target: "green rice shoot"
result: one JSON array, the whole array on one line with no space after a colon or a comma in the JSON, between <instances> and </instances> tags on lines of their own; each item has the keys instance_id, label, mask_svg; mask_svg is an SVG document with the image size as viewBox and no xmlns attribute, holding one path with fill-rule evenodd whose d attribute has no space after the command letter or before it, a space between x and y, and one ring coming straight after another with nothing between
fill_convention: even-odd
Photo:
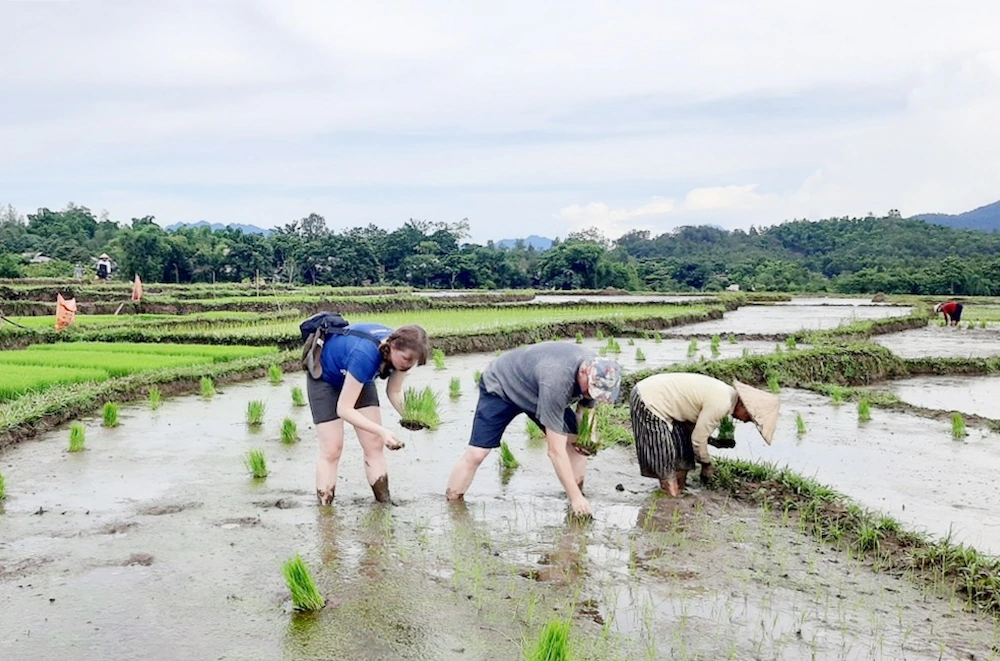
<instances>
[{"instance_id":1,"label":"green rice shoot","mask_svg":"<svg viewBox=\"0 0 1000 661\"><path fill-rule=\"evenodd\" d=\"M307 403L305 399L303 391L301 387L296 386L292 388L291 393L293 405L297 407L304 407Z\"/></svg>"},{"instance_id":2,"label":"green rice shoot","mask_svg":"<svg viewBox=\"0 0 1000 661\"><path fill-rule=\"evenodd\" d=\"M569 642L569 636L571 625L570 619L557 619L549 622L543 627L537 639L525 652L525 661L571 661L572 657Z\"/></svg>"},{"instance_id":3,"label":"green rice shoot","mask_svg":"<svg viewBox=\"0 0 1000 661\"><path fill-rule=\"evenodd\" d=\"M280 366L276 365L271 365L268 369L268 376L269 382L273 385L280 385L283 380L283 374Z\"/></svg>"},{"instance_id":4,"label":"green rice shoot","mask_svg":"<svg viewBox=\"0 0 1000 661\"><path fill-rule=\"evenodd\" d=\"M766 376L768 389L771 393L776 394L780 392L780 387L779 378L777 373L773 371L769 371Z\"/></svg>"},{"instance_id":5,"label":"green rice shoot","mask_svg":"<svg viewBox=\"0 0 1000 661\"><path fill-rule=\"evenodd\" d=\"M247 469L255 479L262 479L267 477L268 473L266 462L263 450L259 449L252 449L245 454L244 462Z\"/></svg>"},{"instance_id":6,"label":"green rice shoot","mask_svg":"<svg viewBox=\"0 0 1000 661\"><path fill-rule=\"evenodd\" d=\"M458 399L461 395L461 380L457 377L451 377L449 384L449 395L451 399Z\"/></svg>"},{"instance_id":7,"label":"green rice shoot","mask_svg":"<svg viewBox=\"0 0 1000 661\"><path fill-rule=\"evenodd\" d=\"M629 338L627 342L628 346L635 346L635 342L634 338Z\"/></svg>"},{"instance_id":8,"label":"green rice shoot","mask_svg":"<svg viewBox=\"0 0 1000 661\"><path fill-rule=\"evenodd\" d=\"M735 335L731 333L727 335L727 340L729 344L737 344L737 339Z\"/></svg>"},{"instance_id":9,"label":"green rice shoot","mask_svg":"<svg viewBox=\"0 0 1000 661\"><path fill-rule=\"evenodd\" d=\"M6 497L6 490L5 479L1 472L0 475L0 501L3 501Z\"/></svg>"},{"instance_id":10,"label":"green rice shoot","mask_svg":"<svg viewBox=\"0 0 1000 661\"><path fill-rule=\"evenodd\" d=\"M797 349L797 342L794 336L790 336L786 338L785 342L787 350L793 350Z\"/></svg>"},{"instance_id":11,"label":"green rice shoot","mask_svg":"<svg viewBox=\"0 0 1000 661\"><path fill-rule=\"evenodd\" d=\"M206 376L201 378L200 383L200 393L203 398L210 398L214 396L216 392L212 379Z\"/></svg>"},{"instance_id":12,"label":"green rice shoot","mask_svg":"<svg viewBox=\"0 0 1000 661\"><path fill-rule=\"evenodd\" d=\"M775 348L775 353L778 354L783 354L784 352L782 345L780 343L776 343Z\"/></svg>"},{"instance_id":13,"label":"green rice shoot","mask_svg":"<svg viewBox=\"0 0 1000 661\"><path fill-rule=\"evenodd\" d=\"M421 426L433 430L440 426L440 419L438 413L438 396L428 387L418 389L412 387L405 389L402 420L417 423Z\"/></svg>"},{"instance_id":14,"label":"green rice shoot","mask_svg":"<svg viewBox=\"0 0 1000 661\"><path fill-rule=\"evenodd\" d=\"M107 428L114 428L119 426L119 419L118 415L119 411L117 403L112 402L108 402L104 405L102 417L103 417L102 425Z\"/></svg>"},{"instance_id":15,"label":"green rice shoot","mask_svg":"<svg viewBox=\"0 0 1000 661\"><path fill-rule=\"evenodd\" d=\"M618 341L612 337L608 337L607 342L606 349L607 353L620 354L622 350Z\"/></svg>"},{"instance_id":16,"label":"green rice shoot","mask_svg":"<svg viewBox=\"0 0 1000 661\"><path fill-rule=\"evenodd\" d=\"M584 407L580 420L577 438L575 445L588 454L593 455L600 449L599 444L595 438L594 429L595 415L592 409Z\"/></svg>"},{"instance_id":17,"label":"green rice shoot","mask_svg":"<svg viewBox=\"0 0 1000 661\"><path fill-rule=\"evenodd\" d=\"M148 393L148 401L151 409L156 410L160 407L162 400L162 393L159 387L154 385L149 388Z\"/></svg>"},{"instance_id":18,"label":"green rice shoot","mask_svg":"<svg viewBox=\"0 0 1000 661\"><path fill-rule=\"evenodd\" d=\"M653 335L654 343L658 344L663 342L662 341L662 334L659 332L654 332Z\"/></svg>"},{"instance_id":19,"label":"green rice shoot","mask_svg":"<svg viewBox=\"0 0 1000 661\"><path fill-rule=\"evenodd\" d=\"M476 370L473 376L475 385L478 387L481 381L482 377L482 371L478 370Z\"/></svg>"},{"instance_id":20,"label":"green rice shoot","mask_svg":"<svg viewBox=\"0 0 1000 661\"><path fill-rule=\"evenodd\" d=\"M446 370L445 359L445 355L442 349L432 349L432 359L435 366L435 370Z\"/></svg>"},{"instance_id":21,"label":"green rice shoot","mask_svg":"<svg viewBox=\"0 0 1000 661\"><path fill-rule=\"evenodd\" d=\"M292 444L298 441L299 437L295 421L290 418L284 418L281 429L281 442L285 444Z\"/></svg>"},{"instance_id":22,"label":"green rice shoot","mask_svg":"<svg viewBox=\"0 0 1000 661\"><path fill-rule=\"evenodd\" d=\"M698 349L698 342L696 338L692 338L690 341L687 352L687 357L691 358L697 353Z\"/></svg>"},{"instance_id":23,"label":"green rice shoot","mask_svg":"<svg viewBox=\"0 0 1000 661\"><path fill-rule=\"evenodd\" d=\"M83 424L79 422L73 422L70 427L69 445L68 452L80 452L85 450L85 428Z\"/></svg>"},{"instance_id":24,"label":"green rice shoot","mask_svg":"<svg viewBox=\"0 0 1000 661\"><path fill-rule=\"evenodd\" d=\"M527 418L525 426L525 430L530 440L537 440L542 439L545 435L544 431L530 418Z\"/></svg>"},{"instance_id":25,"label":"green rice shoot","mask_svg":"<svg viewBox=\"0 0 1000 661\"><path fill-rule=\"evenodd\" d=\"M717 438L720 440L731 441L735 440L735 425L731 416L725 416L719 423Z\"/></svg>"},{"instance_id":26,"label":"green rice shoot","mask_svg":"<svg viewBox=\"0 0 1000 661\"><path fill-rule=\"evenodd\" d=\"M516 469L520 465L506 441L502 441L501 443L499 456L501 469L510 470Z\"/></svg>"},{"instance_id":27,"label":"green rice shoot","mask_svg":"<svg viewBox=\"0 0 1000 661\"><path fill-rule=\"evenodd\" d=\"M595 337L598 341L603 341L605 338L603 331L599 328L596 332Z\"/></svg>"},{"instance_id":28,"label":"green rice shoot","mask_svg":"<svg viewBox=\"0 0 1000 661\"><path fill-rule=\"evenodd\" d=\"M796 412L796 423L797 431L798 435L803 435L807 433L807 428L803 417L800 412Z\"/></svg>"},{"instance_id":29,"label":"green rice shoot","mask_svg":"<svg viewBox=\"0 0 1000 661\"><path fill-rule=\"evenodd\" d=\"M583 342L583 336L581 332L577 332L575 338L575 343L578 344L582 344Z\"/></svg>"},{"instance_id":30,"label":"green rice shoot","mask_svg":"<svg viewBox=\"0 0 1000 661\"><path fill-rule=\"evenodd\" d=\"M721 337L718 335L713 335L710 341L710 351L712 356L716 357L720 355L720 351Z\"/></svg>"},{"instance_id":31,"label":"green rice shoot","mask_svg":"<svg viewBox=\"0 0 1000 661\"><path fill-rule=\"evenodd\" d=\"M858 400L857 409L859 422L867 422L871 420L870 404L867 398L863 397Z\"/></svg>"},{"instance_id":32,"label":"green rice shoot","mask_svg":"<svg viewBox=\"0 0 1000 661\"><path fill-rule=\"evenodd\" d=\"M282 569L286 584L291 594L294 608L299 611L315 611L321 609L325 604L325 600L319 592L308 568L298 554L284 564Z\"/></svg>"},{"instance_id":33,"label":"green rice shoot","mask_svg":"<svg viewBox=\"0 0 1000 661\"><path fill-rule=\"evenodd\" d=\"M251 400L247 405L246 420L247 424L252 427L258 427L262 425L264 420L265 408L264 402L260 400Z\"/></svg>"},{"instance_id":34,"label":"green rice shoot","mask_svg":"<svg viewBox=\"0 0 1000 661\"><path fill-rule=\"evenodd\" d=\"M641 347L636 347L635 360L638 362L646 362L646 357Z\"/></svg>"},{"instance_id":35,"label":"green rice shoot","mask_svg":"<svg viewBox=\"0 0 1000 661\"><path fill-rule=\"evenodd\" d=\"M845 399L846 395L846 391L842 388L837 386L833 386L829 390L833 404L837 406L841 405Z\"/></svg>"},{"instance_id":36,"label":"green rice shoot","mask_svg":"<svg viewBox=\"0 0 1000 661\"><path fill-rule=\"evenodd\" d=\"M952 436L956 439L961 439L967 436L966 425L964 418L958 411L952 414Z\"/></svg>"}]
</instances>

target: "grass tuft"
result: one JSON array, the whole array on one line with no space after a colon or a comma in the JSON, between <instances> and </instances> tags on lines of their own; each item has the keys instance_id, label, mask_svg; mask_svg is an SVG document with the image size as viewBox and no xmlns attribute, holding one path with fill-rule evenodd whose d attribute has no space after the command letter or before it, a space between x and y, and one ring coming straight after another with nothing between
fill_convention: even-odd
<instances>
[{"instance_id":1,"label":"grass tuft","mask_svg":"<svg viewBox=\"0 0 1000 661\"><path fill-rule=\"evenodd\" d=\"M277 365L271 365L268 369L268 376L269 382L273 385L280 385L283 380L283 374L281 368Z\"/></svg>"},{"instance_id":2,"label":"grass tuft","mask_svg":"<svg viewBox=\"0 0 1000 661\"><path fill-rule=\"evenodd\" d=\"M85 450L85 428L83 424L79 422L75 422L71 424L69 442L69 452L79 452Z\"/></svg>"},{"instance_id":3,"label":"grass tuft","mask_svg":"<svg viewBox=\"0 0 1000 661\"><path fill-rule=\"evenodd\" d=\"M308 568L298 554L283 565L283 574L288 588L291 594L294 608L299 611L315 611L321 609L325 604L325 600L319 592Z\"/></svg>"},{"instance_id":4,"label":"grass tuft","mask_svg":"<svg viewBox=\"0 0 1000 661\"><path fill-rule=\"evenodd\" d=\"M113 428L119 426L119 421L118 414L119 410L117 404L113 402L107 402L103 408L103 417L102 426L109 428Z\"/></svg>"},{"instance_id":5,"label":"grass tuft","mask_svg":"<svg viewBox=\"0 0 1000 661\"><path fill-rule=\"evenodd\" d=\"M281 429L281 439L282 443L289 444L296 443L299 439L296 422L289 418L284 418Z\"/></svg>"},{"instance_id":6,"label":"grass tuft","mask_svg":"<svg viewBox=\"0 0 1000 661\"><path fill-rule=\"evenodd\" d=\"M263 450L257 449L253 449L246 453L244 458L244 462L251 475L256 479L264 479L268 474Z\"/></svg>"},{"instance_id":7,"label":"grass tuft","mask_svg":"<svg viewBox=\"0 0 1000 661\"><path fill-rule=\"evenodd\" d=\"M151 386L148 391L148 401L152 410L156 410L160 407L162 399L162 393L159 387L155 386Z\"/></svg>"},{"instance_id":8,"label":"grass tuft","mask_svg":"<svg viewBox=\"0 0 1000 661\"><path fill-rule=\"evenodd\" d=\"M786 338L785 342L787 350L793 350L797 349L797 344L796 340L794 336L790 336Z\"/></svg>"},{"instance_id":9,"label":"grass tuft","mask_svg":"<svg viewBox=\"0 0 1000 661\"><path fill-rule=\"evenodd\" d=\"M265 408L264 402L260 400L251 400L247 405L246 420L247 424L252 427L258 427L262 425L264 420Z\"/></svg>"},{"instance_id":10,"label":"grass tuft","mask_svg":"<svg viewBox=\"0 0 1000 661\"><path fill-rule=\"evenodd\" d=\"M304 407L307 403L305 399L303 391L301 387L296 386L292 388L291 394L292 396L293 405L297 407Z\"/></svg>"},{"instance_id":11,"label":"grass tuft","mask_svg":"<svg viewBox=\"0 0 1000 661\"><path fill-rule=\"evenodd\" d=\"M203 398L212 398L216 393L213 381L210 377L202 377L200 381L200 393Z\"/></svg>"},{"instance_id":12,"label":"grass tuft","mask_svg":"<svg viewBox=\"0 0 1000 661\"><path fill-rule=\"evenodd\" d=\"M772 393L776 394L780 392L780 387L779 378L777 372L773 371L768 371L766 378L768 390Z\"/></svg>"}]
</instances>

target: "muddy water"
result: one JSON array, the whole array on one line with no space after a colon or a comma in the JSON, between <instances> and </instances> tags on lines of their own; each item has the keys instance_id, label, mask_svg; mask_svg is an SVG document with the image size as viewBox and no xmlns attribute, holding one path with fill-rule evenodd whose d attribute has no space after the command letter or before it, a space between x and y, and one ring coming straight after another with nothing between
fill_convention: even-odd
<instances>
[{"instance_id":1,"label":"muddy water","mask_svg":"<svg viewBox=\"0 0 1000 661\"><path fill-rule=\"evenodd\" d=\"M767 306L751 305L725 313L722 319L715 320L677 327L666 332L677 335L702 334L750 333L774 334L791 333L803 330L823 330L864 320L879 319L908 315L912 309L908 307L893 306L803 305L781 305Z\"/></svg>"},{"instance_id":2,"label":"muddy water","mask_svg":"<svg viewBox=\"0 0 1000 661\"><path fill-rule=\"evenodd\" d=\"M948 411L956 411L1000 420L1000 377L922 377L891 382L888 387L904 402L917 406Z\"/></svg>"},{"instance_id":3,"label":"muddy water","mask_svg":"<svg viewBox=\"0 0 1000 661\"><path fill-rule=\"evenodd\" d=\"M772 461L831 486L871 508L883 511L911 526L943 537L951 531L958 540L972 544L982 551L1000 553L1000 496L995 481L1000 468L1000 436L973 429L964 441L952 440L950 423L873 408L871 422L858 423L856 404L833 405L827 397L808 392L786 389L781 392L782 413L772 447L766 445L751 425L737 425L737 446L732 450L712 450L719 455ZM801 437L796 433L795 412L802 413L808 432Z\"/></svg>"},{"instance_id":4,"label":"muddy water","mask_svg":"<svg viewBox=\"0 0 1000 661\"><path fill-rule=\"evenodd\" d=\"M522 419L515 420L506 435L522 466L505 482L491 456L480 470L464 506L447 506L442 495L449 471L466 444L475 401L472 377L492 356L449 357L447 371L419 368L407 381L446 393L449 378L458 376L464 389L458 400L442 399L442 427L434 432L400 432L408 447L388 455L394 508L373 504L356 438L348 433L334 508L314 507L314 441L307 409L292 407L288 388L302 383L302 374L288 375L282 387L259 382L226 387L210 402L194 396L169 400L154 414L140 405L121 407L122 427L106 431L88 418L86 453L65 454L66 429L14 447L0 457L9 497L0 520L0 658L147 659L518 659L520 642L555 614L576 614L573 634L583 659L686 658L872 658L880 654L918 659L954 658L970 650L985 659L997 636L992 624L953 610L902 580L878 575L748 509L707 493L683 498L679 509L654 495L652 482L638 477L630 448L608 449L591 460L586 487L597 516L588 526L566 524L565 500L541 445L527 440ZM297 552L310 564L330 605L314 617L291 614L279 564ZM241 462L245 451L263 447L271 473L265 480L251 480ZM263 430L251 432L242 424L247 400L263 399L268 409ZM296 419L303 441L288 447L277 441L281 419ZM395 430L397 416L384 409Z\"/></svg>"},{"instance_id":5,"label":"muddy water","mask_svg":"<svg viewBox=\"0 0 1000 661\"><path fill-rule=\"evenodd\" d=\"M980 358L1000 355L1000 326L994 325L985 329L976 328L971 330L963 327L942 327L936 324L926 327L878 337L874 340L903 358L941 357L952 358Z\"/></svg>"}]
</instances>

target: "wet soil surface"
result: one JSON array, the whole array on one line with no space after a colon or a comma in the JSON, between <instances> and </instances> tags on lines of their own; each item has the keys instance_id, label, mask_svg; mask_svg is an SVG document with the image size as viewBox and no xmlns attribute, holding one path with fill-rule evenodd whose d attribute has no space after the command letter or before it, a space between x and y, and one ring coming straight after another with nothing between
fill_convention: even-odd
<instances>
[{"instance_id":1,"label":"wet soil surface","mask_svg":"<svg viewBox=\"0 0 1000 661\"><path fill-rule=\"evenodd\" d=\"M922 377L891 382L887 387L899 397L901 401L915 406L946 411L953 411L995 419L1000 419L1000 377L958 377L942 376L940 377ZM1000 443L1000 435L996 439Z\"/></svg>"},{"instance_id":2,"label":"wet soil surface","mask_svg":"<svg viewBox=\"0 0 1000 661\"><path fill-rule=\"evenodd\" d=\"M792 333L803 330L824 330L865 320L908 316L912 308L903 306L869 305L752 305L726 312L721 319L692 324L667 330L670 335L742 333L771 334Z\"/></svg>"},{"instance_id":3,"label":"wet soil surface","mask_svg":"<svg viewBox=\"0 0 1000 661\"><path fill-rule=\"evenodd\" d=\"M303 379L291 374L280 387L261 382L226 386L211 401L194 396L167 400L156 413L140 405L122 407L120 428L102 429L97 418L86 419L89 453L65 454L66 428L39 437L0 454L8 495L0 521L0 658L147 659L519 659L520 643L556 615L574 617L573 637L581 659L788 658L989 658L997 639L996 625L899 577L885 576L802 534L761 509L693 488L678 501L658 496L653 481L640 478L630 448L608 448L589 460L586 485L596 517L589 523L568 522L566 502L542 445L527 438L522 417L515 420L505 436L522 465L503 481L495 455L484 461L464 503L447 504L442 497L448 474L466 445L475 403L473 377L492 357L448 357L448 370L416 369L406 384L446 392L449 378L459 376L464 391L456 401L443 396L439 430L399 433L407 448L387 455L394 505L375 504L355 434L348 431L334 506L317 508L314 483L315 442L307 408L293 407L289 390ZM853 491L869 490L883 477L872 463L892 466L888 456L823 451L833 442L817 431L797 442L784 417L774 448L821 464L855 460ZM301 552L330 604L314 616L293 614L281 574L281 562ZM931 429L935 440L973 467L985 464L979 443L950 444L945 430ZM789 392L785 411L803 408L812 431L831 413L819 402ZM242 457L250 448L264 448L270 473L264 481L249 478ZM261 431L249 431L243 422L247 400L264 399L267 411ZM945 458L932 455L925 463L937 482L911 481L914 494L951 484L938 478ZM883 443L912 450L913 465L925 449L905 430ZM281 444L280 425L285 416L298 422L302 443ZM764 456L763 444L745 441L738 426L738 445ZM850 444L881 446L882 431ZM383 406L390 428L399 429L396 414ZM974 490L959 492L970 503L983 495ZM643 340L643 349L653 355L657 345ZM879 430L880 412L867 429Z\"/></svg>"},{"instance_id":4,"label":"wet soil surface","mask_svg":"<svg viewBox=\"0 0 1000 661\"><path fill-rule=\"evenodd\" d=\"M987 328L943 327L933 323L927 327L878 337L873 340L884 346L900 357L907 358L941 357L946 358L982 358L1000 355L1000 325L994 323Z\"/></svg>"}]
</instances>

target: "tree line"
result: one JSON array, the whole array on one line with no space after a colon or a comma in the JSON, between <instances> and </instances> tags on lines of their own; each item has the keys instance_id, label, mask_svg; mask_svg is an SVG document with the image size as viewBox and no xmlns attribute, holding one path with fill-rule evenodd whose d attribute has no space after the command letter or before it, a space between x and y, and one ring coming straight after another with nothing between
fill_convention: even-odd
<instances>
[{"instance_id":1,"label":"tree line","mask_svg":"<svg viewBox=\"0 0 1000 661\"><path fill-rule=\"evenodd\" d=\"M333 232L321 215L313 214L274 229L269 237L228 229L214 232L204 227L164 231L150 215L121 224L93 214L88 208L71 204L59 212L44 208L23 216L10 206L0 211L0 277L69 277L78 263L91 275L94 258L105 251L114 259L116 275L129 279L136 273L149 282L238 282L259 277L283 282L338 286L407 285L419 288L473 288L606 289L670 291L718 291L735 284L744 290L861 293L873 292L952 295L1000 295L1000 233L955 229L902 218L895 210L883 217L835 218L817 221L798 220L769 227L729 231L709 226L682 227L656 236L647 231L634 231L612 241L593 229L572 233L543 252L519 243L512 248L469 242L469 222L445 223L411 219L392 232L372 225ZM24 255L40 252L54 260L44 264L25 264Z\"/></svg>"}]
</instances>

